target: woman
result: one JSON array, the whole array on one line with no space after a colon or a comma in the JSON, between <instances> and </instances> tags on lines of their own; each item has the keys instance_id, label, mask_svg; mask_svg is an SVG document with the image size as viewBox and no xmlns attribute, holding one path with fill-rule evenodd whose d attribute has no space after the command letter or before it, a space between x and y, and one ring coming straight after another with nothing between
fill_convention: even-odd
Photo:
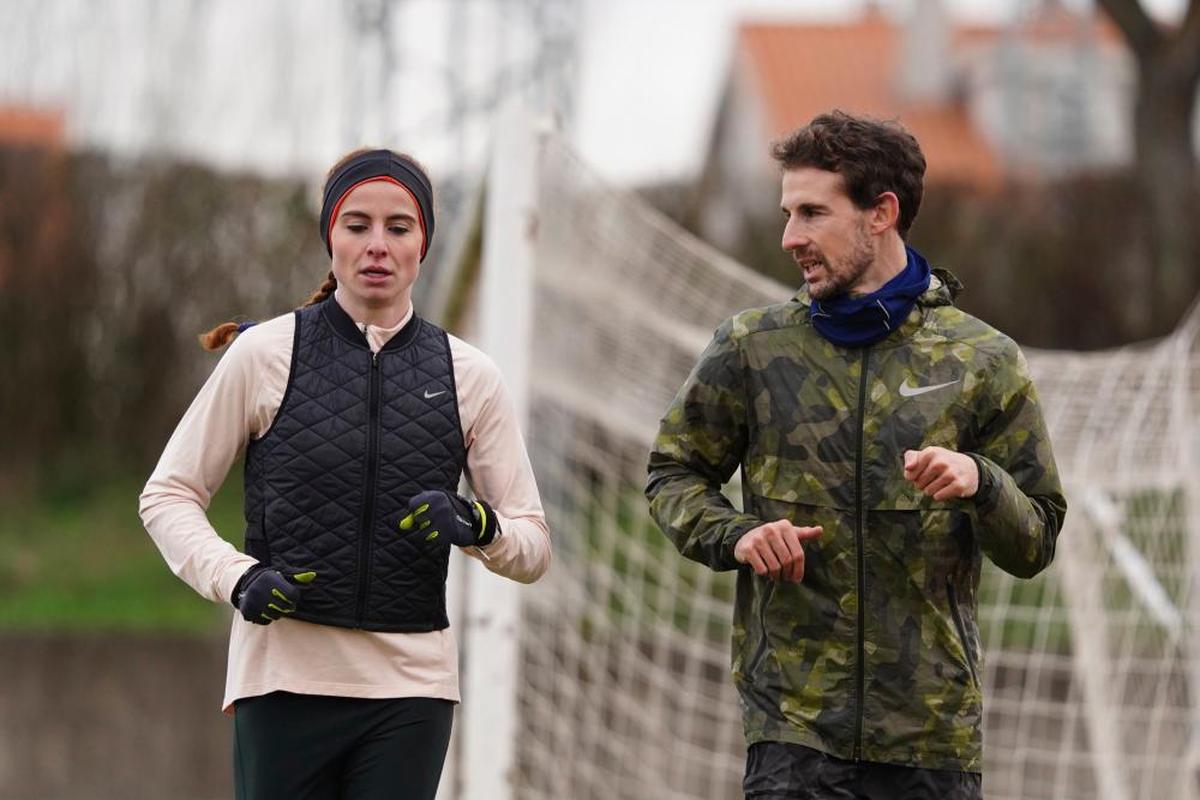
<instances>
[{"instance_id":1,"label":"woman","mask_svg":"<svg viewBox=\"0 0 1200 800\"><path fill-rule=\"evenodd\" d=\"M423 169L410 157L382 149L350 153L335 165L326 179L319 230L333 263L324 283L303 308L252 327L225 322L200 338L212 350L242 330L180 422L140 498L143 523L173 571L207 599L234 604L224 708L235 720L235 778L238 798L433 798L438 784L458 695L457 654L445 611L445 577L451 543L480 560L492 571L523 583L537 580L550 565L549 535L515 413L496 367L482 353L413 314L410 295L434 230L432 187ZM245 447L245 554L218 537L204 512L241 448ZM464 471L478 500L468 501L456 493Z\"/></svg>"}]
</instances>

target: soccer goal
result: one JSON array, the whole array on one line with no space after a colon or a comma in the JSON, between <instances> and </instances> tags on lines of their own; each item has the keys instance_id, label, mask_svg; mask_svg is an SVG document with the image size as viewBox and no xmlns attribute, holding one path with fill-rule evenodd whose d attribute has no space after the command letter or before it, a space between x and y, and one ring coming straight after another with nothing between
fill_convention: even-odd
<instances>
[{"instance_id":1,"label":"soccer goal","mask_svg":"<svg viewBox=\"0 0 1200 800\"><path fill-rule=\"evenodd\" d=\"M792 292L705 246L627 192L605 185L559 137L543 135L526 140L525 155L497 152L506 169L529 169L524 201L511 172L488 186L488 235L516 249L489 252L481 298L485 350L495 345L527 416L526 435L555 541L551 572L533 587L500 588L479 570L470 573L463 633L464 689L455 783L466 797L629 800L739 797L744 755L738 705L728 674L733 574L717 574L681 558L649 518L642 493L646 456L660 417L719 322L736 310L785 300ZM992 800L1194 798L1200 743L1196 736L1195 571L1200 524L1195 507L1196 316L1171 337L1142 346L1091 354L1028 351L1071 505L1053 568L1033 581L1020 581L987 567L980 592L986 692L985 792Z\"/></svg>"}]
</instances>

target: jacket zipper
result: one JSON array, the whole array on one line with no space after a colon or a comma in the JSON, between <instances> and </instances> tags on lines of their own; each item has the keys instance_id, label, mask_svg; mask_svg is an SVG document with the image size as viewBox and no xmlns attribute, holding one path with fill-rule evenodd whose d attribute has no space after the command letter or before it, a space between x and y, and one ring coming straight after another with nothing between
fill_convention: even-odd
<instances>
[{"instance_id":1,"label":"jacket zipper","mask_svg":"<svg viewBox=\"0 0 1200 800\"><path fill-rule=\"evenodd\" d=\"M865 709L865 606L866 596L864 528L865 527L863 494L864 474L864 436L869 358L869 347L862 350L857 430L856 435L855 488L855 534L857 586L856 676L857 706L853 760L861 760Z\"/></svg>"},{"instance_id":2,"label":"jacket zipper","mask_svg":"<svg viewBox=\"0 0 1200 800\"><path fill-rule=\"evenodd\" d=\"M373 351L369 377L367 463L365 494L359 535L360 543L358 572L358 596L355 620L356 627L362 626L366 608L372 556L373 529L378 461L378 435L380 411L380 386L378 353Z\"/></svg>"},{"instance_id":3,"label":"jacket zipper","mask_svg":"<svg viewBox=\"0 0 1200 800\"><path fill-rule=\"evenodd\" d=\"M959 637L962 644L970 673L976 685L980 685L979 679L972 651L967 638L965 625L958 605L955 588L949 576L946 581L948 600L953 620Z\"/></svg>"},{"instance_id":4,"label":"jacket zipper","mask_svg":"<svg viewBox=\"0 0 1200 800\"><path fill-rule=\"evenodd\" d=\"M767 608L773 596L775 585L773 581L768 581L764 592L759 614L761 638L754 654L743 670L746 677L753 676L761 664L768 644L767 625Z\"/></svg>"}]
</instances>

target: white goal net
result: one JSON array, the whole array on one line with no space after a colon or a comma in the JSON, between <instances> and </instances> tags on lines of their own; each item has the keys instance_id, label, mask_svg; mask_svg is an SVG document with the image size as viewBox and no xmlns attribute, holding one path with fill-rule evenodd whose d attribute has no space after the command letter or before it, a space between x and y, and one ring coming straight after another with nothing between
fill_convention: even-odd
<instances>
[{"instance_id":1,"label":"white goal net","mask_svg":"<svg viewBox=\"0 0 1200 800\"><path fill-rule=\"evenodd\" d=\"M648 516L643 494L646 456L659 419L720 320L739 309L781 301L792 293L696 241L634 196L603 185L560 140L543 141L538 168L528 440L554 537L555 564L541 583L521 589L513 795L520 798L629 800L739 797L745 749L728 667L733 574L716 574L679 556ZM985 793L992 800L1092 798L1119 800L1194 797L1196 789L1194 583L1196 520L1193 421L1197 382L1194 316L1172 337L1143 346L1090 354L1028 351L1071 506L1055 563L1047 573L1028 582L985 568L980 625L985 641Z\"/></svg>"}]
</instances>

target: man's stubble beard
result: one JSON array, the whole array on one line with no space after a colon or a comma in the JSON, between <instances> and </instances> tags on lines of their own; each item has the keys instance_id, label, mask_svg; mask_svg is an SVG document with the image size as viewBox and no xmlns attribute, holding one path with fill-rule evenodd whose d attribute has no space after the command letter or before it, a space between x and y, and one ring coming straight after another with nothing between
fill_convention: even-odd
<instances>
[{"instance_id":1,"label":"man's stubble beard","mask_svg":"<svg viewBox=\"0 0 1200 800\"><path fill-rule=\"evenodd\" d=\"M836 265L826 262L830 278L826 286L815 292L810 288L810 295L814 300L821 301L834 298L847 292L851 286L855 285L874 263L878 253L875 244L868 231L864 220L856 229L852 251Z\"/></svg>"}]
</instances>

